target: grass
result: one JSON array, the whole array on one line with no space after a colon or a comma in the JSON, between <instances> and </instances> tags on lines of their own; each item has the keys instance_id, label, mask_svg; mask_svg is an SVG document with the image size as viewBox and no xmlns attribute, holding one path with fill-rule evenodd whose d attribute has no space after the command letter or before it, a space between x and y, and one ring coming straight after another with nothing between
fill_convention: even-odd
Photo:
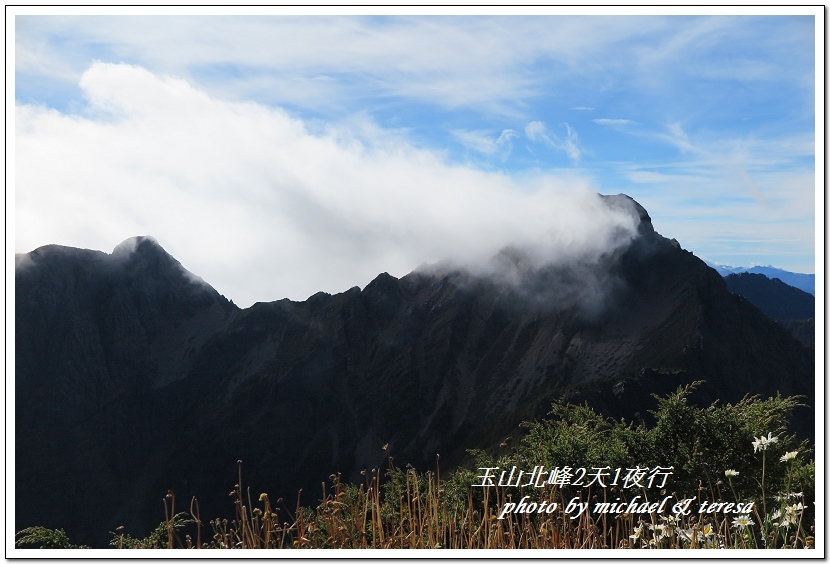
<instances>
[{"instance_id":1,"label":"grass","mask_svg":"<svg viewBox=\"0 0 830 564\"><path fill-rule=\"evenodd\" d=\"M169 491L164 504L164 521L147 537L136 539L120 528L111 534L113 548L287 549L330 548L490 549L677 548L689 549L813 548L815 466L808 443L784 432L798 399L749 397L736 404L695 407L687 401L694 384L658 399L652 426L604 418L585 406L555 404L548 419L525 423L523 436L508 451L506 440L497 452L471 451L475 467L461 467L442 477L439 458L429 471L395 467L390 457L387 469L364 471L362 484L344 483L338 474L322 485L320 502L315 508L289 504L243 486L242 461L232 493L233 517L203 521L195 497L179 512L174 494ZM63 531L33 527L17 533L18 547L74 548ZM499 485L510 470L524 472L521 484L536 478L534 485ZM604 487L578 480L580 467L603 475ZM716 503L715 509L742 507L743 513L706 512ZM578 516L565 508L585 502L587 509ZM662 469L655 479L647 483L651 470ZM508 510L520 507L536 509L531 513ZM626 507L632 512L616 513L614 507ZM489 475L493 476L491 486L481 487ZM661 512L649 507L664 501ZM683 499L687 505L673 509Z\"/></svg>"}]
</instances>

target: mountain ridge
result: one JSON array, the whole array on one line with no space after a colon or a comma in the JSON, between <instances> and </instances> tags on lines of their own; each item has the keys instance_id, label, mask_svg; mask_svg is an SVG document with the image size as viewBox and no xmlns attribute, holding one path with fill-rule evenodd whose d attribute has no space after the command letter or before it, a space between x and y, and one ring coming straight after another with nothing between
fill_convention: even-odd
<instances>
[{"instance_id":1,"label":"mountain ridge","mask_svg":"<svg viewBox=\"0 0 830 564\"><path fill-rule=\"evenodd\" d=\"M652 393L662 393L695 380L707 380L696 392L699 402L736 401L748 393L803 395L812 406L813 358L803 346L744 299L730 293L721 277L677 243L657 234L645 209L625 195L607 198L609 205L625 205L638 217L638 236L627 246L589 266L533 265L518 270L518 278L483 277L456 268L421 268L399 279L383 272L365 286L336 294L318 293L301 302L284 299L240 309L209 287L193 283L157 243L139 238L127 262L112 263L111 255L44 251L31 258L36 267L16 269L16 528L37 524L66 528L71 538L94 545L107 539L93 538L88 530L113 530L120 525L143 531L159 522L158 500L170 488L183 500L198 495L204 515L219 515L239 459L245 462L247 480L273 496L294 499L301 488L309 498L333 471L359 481L361 469L382 468L390 454L398 463L430 468L439 452L444 469L465 460L467 448L489 448L515 432L519 421L543 416L556 398L588 403L609 416L648 417ZM810 437L814 415L807 409L798 429ZM583 282L587 266L600 291ZM62 472L56 476L49 461L61 460Z\"/></svg>"},{"instance_id":2,"label":"mountain ridge","mask_svg":"<svg viewBox=\"0 0 830 564\"><path fill-rule=\"evenodd\" d=\"M762 266L740 267L721 265L707 261L708 265L716 270L721 276L726 277L733 274L749 273L752 274L761 274L770 279L778 279L786 284L815 296L815 274L809 274L793 272L771 266Z\"/></svg>"},{"instance_id":3,"label":"mountain ridge","mask_svg":"<svg viewBox=\"0 0 830 564\"><path fill-rule=\"evenodd\" d=\"M747 272L727 275L724 279L730 291L746 298L766 315L788 329L795 338L811 349L815 349L815 298L810 294L787 284L776 278L771 280L763 274L755 274Z\"/></svg>"}]
</instances>

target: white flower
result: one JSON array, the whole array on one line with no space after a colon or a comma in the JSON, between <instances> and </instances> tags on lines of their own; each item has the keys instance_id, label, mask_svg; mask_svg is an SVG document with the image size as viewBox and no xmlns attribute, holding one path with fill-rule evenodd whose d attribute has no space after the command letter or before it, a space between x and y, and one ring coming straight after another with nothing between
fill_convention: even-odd
<instances>
[{"instance_id":1,"label":"white flower","mask_svg":"<svg viewBox=\"0 0 830 564\"><path fill-rule=\"evenodd\" d=\"M659 541L666 537L669 533L671 529L667 530L667 526L662 524L655 525L649 525L649 527L654 533L654 539Z\"/></svg>"},{"instance_id":2,"label":"white flower","mask_svg":"<svg viewBox=\"0 0 830 564\"><path fill-rule=\"evenodd\" d=\"M793 460L794 460L798 453L798 451L789 451L782 455L780 459L781 462L787 462Z\"/></svg>"},{"instance_id":3,"label":"white flower","mask_svg":"<svg viewBox=\"0 0 830 564\"><path fill-rule=\"evenodd\" d=\"M644 528L644 524L640 523L638 526L633 529L634 534L629 537L635 541L639 539L642 534Z\"/></svg>"},{"instance_id":4,"label":"white flower","mask_svg":"<svg viewBox=\"0 0 830 564\"><path fill-rule=\"evenodd\" d=\"M727 469L725 472L725 476L728 477L734 477L739 476L740 472L733 469Z\"/></svg>"},{"instance_id":5,"label":"white flower","mask_svg":"<svg viewBox=\"0 0 830 564\"><path fill-rule=\"evenodd\" d=\"M788 515L784 515L783 519L779 522L776 524L780 527L784 527L786 528L796 524L797 520L792 517Z\"/></svg>"},{"instance_id":6,"label":"white flower","mask_svg":"<svg viewBox=\"0 0 830 564\"><path fill-rule=\"evenodd\" d=\"M722 544L717 537L704 537L704 548L723 548Z\"/></svg>"},{"instance_id":7,"label":"white flower","mask_svg":"<svg viewBox=\"0 0 830 564\"><path fill-rule=\"evenodd\" d=\"M797 519L795 518L803 511L803 507L802 503L790 505L785 507L785 518L795 523Z\"/></svg>"},{"instance_id":8,"label":"white flower","mask_svg":"<svg viewBox=\"0 0 830 564\"><path fill-rule=\"evenodd\" d=\"M660 515L660 517L663 521L669 525L677 525L679 522L679 517L678 517L674 515Z\"/></svg>"},{"instance_id":9,"label":"white flower","mask_svg":"<svg viewBox=\"0 0 830 564\"><path fill-rule=\"evenodd\" d=\"M792 498L799 498L803 497L803 492L792 492L785 494L783 493L779 495L774 496L775 500L780 502L782 501L786 501Z\"/></svg>"},{"instance_id":10,"label":"white flower","mask_svg":"<svg viewBox=\"0 0 830 564\"><path fill-rule=\"evenodd\" d=\"M690 528L685 529L681 528L676 528L676 532L681 540L681 541L686 542L691 542L692 538L694 534L694 530Z\"/></svg>"},{"instance_id":11,"label":"white flower","mask_svg":"<svg viewBox=\"0 0 830 564\"><path fill-rule=\"evenodd\" d=\"M798 513L791 507L786 507L783 516L780 511L776 511L772 516L773 520L780 518L782 519L776 524L782 527L788 527L794 525L798 522Z\"/></svg>"},{"instance_id":12,"label":"white flower","mask_svg":"<svg viewBox=\"0 0 830 564\"><path fill-rule=\"evenodd\" d=\"M710 536L714 534L714 529L711 524L708 523L703 526L703 530L702 531L705 537L706 536Z\"/></svg>"},{"instance_id":13,"label":"white flower","mask_svg":"<svg viewBox=\"0 0 830 564\"><path fill-rule=\"evenodd\" d=\"M769 432L767 437L762 436L760 437L754 437L755 439L752 443L756 453L759 450L763 451L767 449L769 445L779 441L777 437L773 437L771 432Z\"/></svg>"},{"instance_id":14,"label":"white flower","mask_svg":"<svg viewBox=\"0 0 830 564\"><path fill-rule=\"evenodd\" d=\"M745 515L740 515L733 520L732 525L733 527L742 529L747 526L754 525L754 521Z\"/></svg>"}]
</instances>

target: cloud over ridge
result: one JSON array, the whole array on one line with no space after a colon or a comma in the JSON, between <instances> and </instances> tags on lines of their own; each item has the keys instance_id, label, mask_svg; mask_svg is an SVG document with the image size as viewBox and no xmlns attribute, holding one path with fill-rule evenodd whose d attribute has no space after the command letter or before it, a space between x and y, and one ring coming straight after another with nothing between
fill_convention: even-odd
<instances>
[{"instance_id":1,"label":"cloud over ridge","mask_svg":"<svg viewBox=\"0 0 830 564\"><path fill-rule=\"evenodd\" d=\"M16 252L25 252L47 243L96 248L96 241L109 240L112 246L133 235L152 235L190 270L242 305L283 298L304 299L318 290L336 292L367 283L383 270L400 277L422 263L450 259L470 264L487 260L506 245L533 246L544 260L553 263L577 256L590 259L627 242L635 231L632 217L604 205L586 176L575 173L530 172L520 178L446 162L439 153L418 148L367 120L317 128L276 107L218 100L178 78L158 76L137 66L96 62L83 74L80 84L89 103L80 114L63 113L40 106L16 106ZM543 125L532 132L542 140L551 138Z\"/></svg>"}]
</instances>

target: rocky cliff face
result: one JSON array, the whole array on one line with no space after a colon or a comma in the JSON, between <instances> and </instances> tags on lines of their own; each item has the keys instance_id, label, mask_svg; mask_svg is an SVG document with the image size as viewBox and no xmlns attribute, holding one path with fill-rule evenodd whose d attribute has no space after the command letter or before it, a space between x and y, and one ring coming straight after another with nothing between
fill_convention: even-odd
<instances>
[{"instance_id":1,"label":"rocky cliff face","mask_svg":"<svg viewBox=\"0 0 830 564\"><path fill-rule=\"evenodd\" d=\"M365 287L334 295L320 293L303 302L275 301L240 310L184 269L153 240L142 238L125 242L111 254L49 246L20 257L16 275L16 529L35 524L65 528L74 540L101 545L110 531L123 524L135 535L145 534L163 518L162 496L171 488L182 501L198 495L204 519L226 514L238 459L244 460L247 483L292 501L301 487L313 503L322 482L334 471L357 480L362 469L383 467L390 454L397 464L431 468L439 452L443 469L463 459L467 448L487 448L516 433L519 421L545 414L555 397L588 402L611 416L646 417L654 405L650 392L662 393L694 380L706 380L698 393L700 401L736 401L746 394L803 394L813 406L813 358L802 345L740 297L731 294L718 274L677 244L655 233L646 210L624 195L605 200L630 211L639 221L639 236L622 251L591 264L536 267L514 248L493 259L513 266L511 277L484 276L448 267L422 269L399 279L383 273ZM798 430L812 436L814 413L804 409Z\"/></svg>"},{"instance_id":2,"label":"rocky cliff face","mask_svg":"<svg viewBox=\"0 0 830 564\"><path fill-rule=\"evenodd\" d=\"M83 529L88 518L90 527L108 527L110 522L96 515L99 510L115 512L120 497L130 490L130 481L137 480L146 458L155 456L155 442L168 433L168 417L158 415L160 391L187 375L195 354L235 309L226 299L184 269L151 238L137 238L123 242L112 254L48 245L18 258L16 271L15 368L15 491L18 522L23 526L39 522L57 524L94 541Z\"/></svg>"}]
</instances>

